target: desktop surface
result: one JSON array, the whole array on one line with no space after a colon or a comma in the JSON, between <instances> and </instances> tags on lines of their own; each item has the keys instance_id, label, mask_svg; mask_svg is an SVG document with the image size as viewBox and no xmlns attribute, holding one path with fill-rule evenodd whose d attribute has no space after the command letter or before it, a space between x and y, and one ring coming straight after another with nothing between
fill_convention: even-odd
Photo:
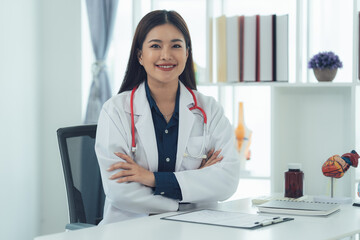
<instances>
[{"instance_id":1,"label":"desktop surface","mask_svg":"<svg viewBox=\"0 0 360 240\"><path fill-rule=\"evenodd\" d=\"M253 230L189 223L164 220L159 219L162 217L177 214L173 212L146 217L115 223L84 229L37 237L35 240L101 240L126 239L139 240L147 239L166 240L171 239L178 240L201 239L213 240L226 239L245 239L280 240L315 239L319 240L326 239L337 239L354 235L360 232L360 207L354 207L350 204L343 204L340 211L325 217L293 216L295 220ZM251 199L241 199L217 204L199 205L198 209L204 208L247 213L257 213L257 208L252 206ZM189 208L184 210L190 210L190 206Z\"/></svg>"}]
</instances>

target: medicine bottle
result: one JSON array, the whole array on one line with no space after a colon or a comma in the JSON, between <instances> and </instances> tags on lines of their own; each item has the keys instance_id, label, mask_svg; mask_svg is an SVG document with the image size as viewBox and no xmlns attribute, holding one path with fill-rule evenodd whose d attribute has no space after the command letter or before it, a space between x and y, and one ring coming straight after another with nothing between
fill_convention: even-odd
<instances>
[{"instance_id":1,"label":"medicine bottle","mask_svg":"<svg viewBox=\"0 0 360 240\"><path fill-rule=\"evenodd\" d=\"M300 170L301 168L301 164L295 163L289 163L288 166L288 171L285 172L285 197L294 198L298 198L303 196L303 183L304 173Z\"/></svg>"}]
</instances>

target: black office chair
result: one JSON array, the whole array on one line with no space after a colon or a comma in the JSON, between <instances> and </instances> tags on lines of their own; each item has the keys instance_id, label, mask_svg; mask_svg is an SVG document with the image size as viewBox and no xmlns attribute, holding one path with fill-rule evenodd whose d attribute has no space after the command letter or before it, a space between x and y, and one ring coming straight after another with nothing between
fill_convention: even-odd
<instances>
[{"instance_id":1,"label":"black office chair","mask_svg":"<svg viewBox=\"0 0 360 240\"><path fill-rule=\"evenodd\" d=\"M66 225L66 229L70 230L74 230L97 225L102 219L105 196L101 180L100 172L94 148L97 125L84 125L78 126L60 128L57 131L58 141L65 179L67 194L69 211L70 223Z\"/></svg>"}]
</instances>

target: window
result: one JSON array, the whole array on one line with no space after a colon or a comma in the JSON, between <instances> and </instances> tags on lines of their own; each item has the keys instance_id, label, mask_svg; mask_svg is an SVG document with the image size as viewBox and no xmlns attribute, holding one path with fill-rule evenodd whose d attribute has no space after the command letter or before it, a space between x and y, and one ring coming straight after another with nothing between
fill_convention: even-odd
<instances>
[{"instance_id":1,"label":"window","mask_svg":"<svg viewBox=\"0 0 360 240\"><path fill-rule=\"evenodd\" d=\"M339 56L340 59L343 63L343 68L338 71L337 74L336 81L343 82L352 82L352 67L353 55L352 51L353 45L353 1L325 0L318 0L316 1L311 1L308 7L308 57L309 59L314 55L321 51L332 51ZM308 71L308 78L310 82L317 82L312 71Z\"/></svg>"}]
</instances>

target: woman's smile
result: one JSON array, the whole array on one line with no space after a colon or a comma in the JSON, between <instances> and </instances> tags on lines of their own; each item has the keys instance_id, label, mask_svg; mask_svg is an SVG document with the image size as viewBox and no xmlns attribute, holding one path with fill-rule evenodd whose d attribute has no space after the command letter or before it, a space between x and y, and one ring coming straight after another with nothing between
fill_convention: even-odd
<instances>
[{"instance_id":1,"label":"woman's smile","mask_svg":"<svg viewBox=\"0 0 360 240\"><path fill-rule=\"evenodd\" d=\"M154 66L156 66L156 67L162 71L171 71L178 65L174 64L159 64Z\"/></svg>"}]
</instances>

